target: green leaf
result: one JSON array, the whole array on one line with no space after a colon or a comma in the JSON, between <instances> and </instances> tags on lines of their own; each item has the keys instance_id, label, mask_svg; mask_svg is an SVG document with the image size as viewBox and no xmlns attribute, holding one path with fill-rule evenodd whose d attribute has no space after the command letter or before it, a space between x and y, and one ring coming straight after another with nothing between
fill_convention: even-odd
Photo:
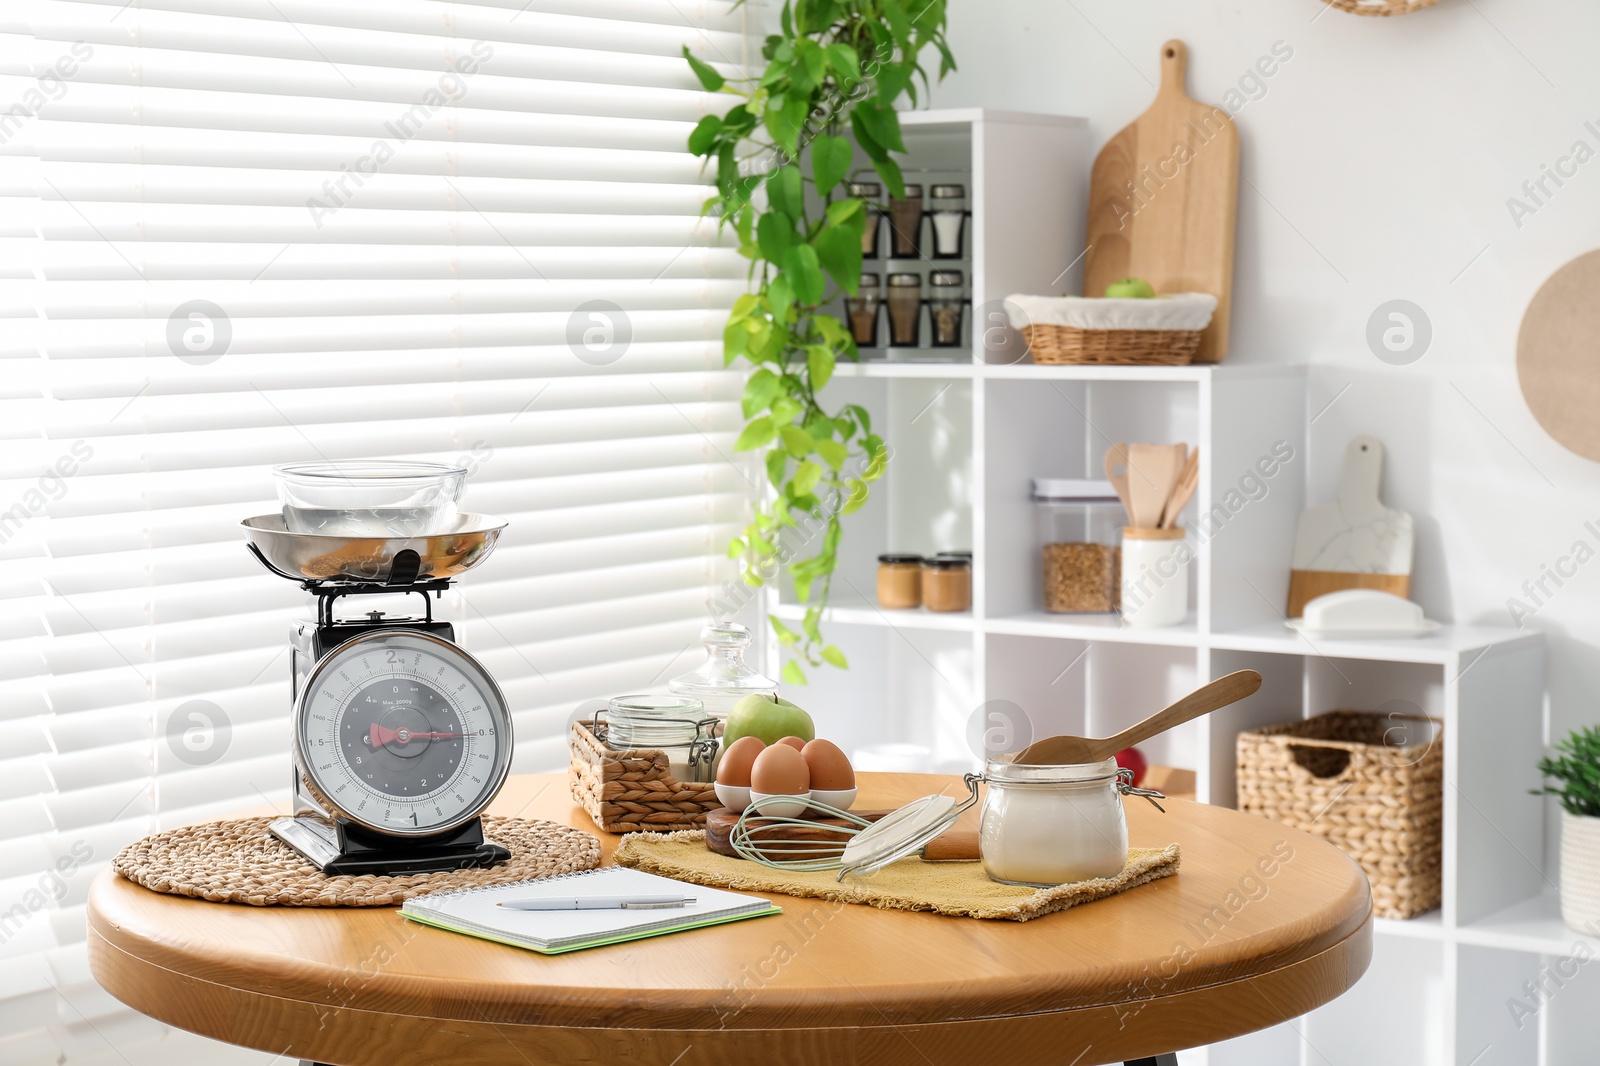
<instances>
[{"instance_id":1,"label":"green leaf","mask_svg":"<svg viewBox=\"0 0 1600 1066\"><path fill-rule=\"evenodd\" d=\"M858 291L862 270L862 249L859 229L850 225L825 227L814 239L815 254L819 262L842 288L852 296Z\"/></svg>"},{"instance_id":2,"label":"green leaf","mask_svg":"<svg viewBox=\"0 0 1600 1066\"><path fill-rule=\"evenodd\" d=\"M697 156L704 156L710 152L723 128L722 118L712 115L705 115L697 124L688 139L689 152Z\"/></svg>"},{"instance_id":3,"label":"green leaf","mask_svg":"<svg viewBox=\"0 0 1600 1066\"><path fill-rule=\"evenodd\" d=\"M792 288L787 278L780 274L769 284L767 296L773 318L780 323L787 323L793 306L794 300Z\"/></svg>"},{"instance_id":4,"label":"green leaf","mask_svg":"<svg viewBox=\"0 0 1600 1066\"><path fill-rule=\"evenodd\" d=\"M876 77L878 103L892 107L900 95L910 89L914 68L908 63L892 63L883 65ZM912 92L913 100L916 95Z\"/></svg>"},{"instance_id":5,"label":"green leaf","mask_svg":"<svg viewBox=\"0 0 1600 1066\"><path fill-rule=\"evenodd\" d=\"M793 644L799 640L799 635L791 630L775 616L769 615L769 622L780 643L787 644Z\"/></svg>"},{"instance_id":6,"label":"green leaf","mask_svg":"<svg viewBox=\"0 0 1600 1066\"><path fill-rule=\"evenodd\" d=\"M859 404L849 404L846 408L855 418L865 434L871 432L871 416L869 411L863 406Z\"/></svg>"},{"instance_id":7,"label":"green leaf","mask_svg":"<svg viewBox=\"0 0 1600 1066\"><path fill-rule=\"evenodd\" d=\"M796 661L791 659L785 663L779 676L784 683L796 685L804 685L808 683L805 675Z\"/></svg>"},{"instance_id":8,"label":"green leaf","mask_svg":"<svg viewBox=\"0 0 1600 1066\"><path fill-rule=\"evenodd\" d=\"M903 175L899 166L892 158L873 159L873 167L882 178L890 196L897 198L904 198L905 192Z\"/></svg>"},{"instance_id":9,"label":"green leaf","mask_svg":"<svg viewBox=\"0 0 1600 1066\"><path fill-rule=\"evenodd\" d=\"M847 89L860 81L860 59L855 49L848 44L836 43L827 46L826 51L829 65L838 77L841 87Z\"/></svg>"},{"instance_id":10,"label":"green leaf","mask_svg":"<svg viewBox=\"0 0 1600 1066\"><path fill-rule=\"evenodd\" d=\"M844 445L832 440L814 439L814 450L835 471L841 470L848 459L848 450Z\"/></svg>"},{"instance_id":11,"label":"green leaf","mask_svg":"<svg viewBox=\"0 0 1600 1066\"><path fill-rule=\"evenodd\" d=\"M734 445L734 451L744 451L758 449L772 442L778 436L778 427L770 417L765 416L751 420L744 428Z\"/></svg>"},{"instance_id":12,"label":"green leaf","mask_svg":"<svg viewBox=\"0 0 1600 1066\"><path fill-rule=\"evenodd\" d=\"M883 15L893 35L896 44L906 53L911 54L911 19L900 0L880 0Z\"/></svg>"},{"instance_id":13,"label":"green leaf","mask_svg":"<svg viewBox=\"0 0 1600 1066\"><path fill-rule=\"evenodd\" d=\"M852 123L859 117L860 123L867 128L874 142L889 151L904 153L906 150L901 136L897 114L890 108L875 100L867 100L859 103L852 112Z\"/></svg>"},{"instance_id":14,"label":"green leaf","mask_svg":"<svg viewBox=\"0 0 1600 1066\"><path fill-rule=\"evenodd\" d=\"M793 222L787 214L780 210L772 210L761 215L756 225L757 243L763 257L770 262L781 263L790 246L794 244L796 239Z\"/></svg>"},{"instance_id":15,"label":"green leaf","mask_svg":"<svg viewBox=\"0 0 1600 1066\"><path fill-rule=\"evenodd\" d=\"M808 455L813 449L813 441L809 433L797 426L785 425L780 428L778 432L788 453L798 459Z\"/></svg>"},{"instance_id":16,"label":"green leaf","mask_svg":"<svg viewBox=\"0 0 1600 1066\"><path fill-rule=\"evenodd\" d=\"M887 158L887 153L875 136L868 122L864 117L862 109L858 107L851 111L850 120L853 133L857 142L874 162Z\"/></svg>"},{"instance_id":17,"label":"green leaf","mask_svg":"<svg viewBox=\"0 0 1600 1066\"><path fill-rule=\"evenodd\" d=\"M683 55L701 84L708 92L719 92L725 85L725 78L708 64L695 57L685 45L682 50Z\"/></svg>"},{"instance_id":18,"label":"green leaf","mask_svg":"<svg viewBox=\"0 0 1600 1066\"><path fill-rule=\"evenodd\" d=\"M798 244L788 249L783 261L783 268L795 295L796 301L803 306L816 306L823 301L825 284L817 250L808 244ZM859 245L857 251L859 257Z\"/></svg>"},{"instance_id":19,"label":"green leaf","mask_svg":"<svg viewBox=\"0 0 1600 1066\"><path fill-rule=\"evenodd\" d=\"M828 645L821 650L820 654L824 661L840 669L848 669L848 662L843 652L835 646Z\"/></svg>"},{"instance_id":20,"label":"green leaf","mask_svg":"<svg viewBox=\"0 0 1600 1066\"><path fill-rule=\"evenodd\" d=\"M848 139L840 136L820 135L810 145L816 190L819 196L824 196L836 186L849 171L853 160L853 147Z\"/></svg>"},{"instance_id":21,"label":"green leaf","mask_svg":"<svg viewBox=\"0 0 1600 1066\"><path fill-rule=\"evenodd\" d=\"M793 481L795 492L800 495L811 495L823 476L823 468L812 460L806 460L801 462L797 468Z\"/></svg>"},{"instance_id":22,"label":"green leaf","mask_svg":"<svg viewBox=\"0 0 1600 1066\"><path fill-rule=\"evenodd\" d=\"M808 366L811 388L814 393L823 389L831 378L835 367L835 357L832 351L825 346L815 345L808 347Z\"/></svg>"},{"instance_id":23,"label":"green leaf","mask_svg":"<svg viewBox=\"0 0 1600 1066\"><path fill-rule=\"evenodd\" d=\"M754 371L746 382L741 399L743 414L747 419L752 418L760 411L766 408L782 387L782 379L764 366Z\"/></svg>"},{"instance_id":24,"label":"green leaf","mask_svg":"<svg viewBox=\"0 0 1600 1066\"><path fill-rule=\"evenodd\" d=\"M865 212L865 201L858 198L845 198L828 203L825 213L826 223L831 226L853 225L858 234L865 228L866 217Z\"/></svg>"},{"instance_id":25,"label":"green leaf","mask_svg":"<svg viewBox=\"0 0 1600 1066\"><path fill-rule=\"evenodd\" d=\"M849 515L860 509L868 500L868 487L864 482L858 479L849 479L846 483L844 501L839 510L840 515Z\"/></svg>"},{"instance_id":26,"label":"green leaf","mask_svg":"<svg viewBox=\"0 0 1600 1066\"><path fill-rule=\"evenodd\" d=\"M748 550L746 543L742 538L736 537L729 541L727 549L727 556L731 559L737 559Z\"/></svg>"},{"instance_id":27,"label":"green leaf","mask_svg":"<svg viewBox=\"0 0 1600 1066\"><path fill-rule=\"evenodd\" d=\"M781 486L785 479L789 457L786 451L779 449L772 449L767 453L765 463L766 470L770 484L776 487Z\"/></svg>"},{"instance_id":28,"label":"green leaf","mask_svg":"<svg viewBox=\"0 0 1600 1066\"><path fill-rule=\"evenodd\" d=\"M797 166L787 165L778 169L768 177L766 187L770 204L773 209L780 211L793 221L805 218L802 176Z\"/></svg>"}]
</instances>

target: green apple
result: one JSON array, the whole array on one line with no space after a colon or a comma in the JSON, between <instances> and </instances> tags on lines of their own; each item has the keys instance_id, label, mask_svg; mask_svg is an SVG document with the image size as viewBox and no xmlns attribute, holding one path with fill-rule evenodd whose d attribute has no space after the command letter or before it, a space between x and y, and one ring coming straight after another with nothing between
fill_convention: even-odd
<instances>
[{"instance_id":1,"label":"green apple","mask_svg":"<svg viewBox=\"0 0 1600 1066\"><path fill-rule=\"evenodd\" d=\"M1153 298L1156 294L1152 285L1144 279L1131 277L1116 281L1109 285L1104 293L1106 298L1139 298L1144 299Z\"/></svg>"},{"instance_id":2,"label":"green apple","mask_svg":"<svg viewBox=\"0 0 1600 1066\"><path fill-rule=\"evenodd\" d=\"M767 745L775 744L785 737L793 736L809 741L815 738L814 724L809 714L791 702L776 695L761 693L744 697L734 706L725 723L723 739L724 748L745 736L755 736Z\"/></svg>"}]
</instances>

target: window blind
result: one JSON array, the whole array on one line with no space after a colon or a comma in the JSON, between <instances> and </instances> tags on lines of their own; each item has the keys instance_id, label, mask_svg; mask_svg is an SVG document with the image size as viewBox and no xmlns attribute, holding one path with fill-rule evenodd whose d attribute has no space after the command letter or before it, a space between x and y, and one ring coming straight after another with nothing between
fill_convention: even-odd
<instances>
[{"instance_id":1,"label":"window blind","mask_svg":"<svg viewBox=\"0 0 1600 1066\"><path fill-rule=\"evenodd\" d=\"M310 613L305 593L262 570L244 551L239 519L276 509L269 466L295 460L393 456L462 462L472 471L463 507L510 520L498 549L446 605L462 643L494 673L515 709L518 772L564 765L566 720L580 701L658 682L691 666L708 593L729 575L717 561L753 487L732 459L739 381L721 366L720 327L745 278L743 264L698 214L708 189L684 139L699 117L721 103L700 90L679 54L683 45L735 67L745 60L742 12L714 0L7 0L0 17L0 613L0 1062L93 1062L158 1029L95 988L83 953L83 905L89 882L125 842L162 828L288 797L288 624Z\"/></svg>"}]
</instances>

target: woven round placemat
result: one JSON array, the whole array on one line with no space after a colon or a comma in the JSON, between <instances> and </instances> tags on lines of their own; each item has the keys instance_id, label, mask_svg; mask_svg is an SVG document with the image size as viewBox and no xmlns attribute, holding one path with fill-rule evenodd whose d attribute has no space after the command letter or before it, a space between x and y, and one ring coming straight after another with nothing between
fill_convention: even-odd
<instances>
[{"instance_id":1,"label":"woven round placemat","mask_svg":"<svg viewBox=\"0 0 1600 1066\"><path fill-rule=\"evenodd\" d=\"M1408 14L1433 5L1438 0L1324 0L1331 6L1353 14L1375 16L1388 16Z\"/></svg>"},{"instance_id":2,"label":"woven round placemat","mask_svg":"<svg viewBox=\"0 0 1600 1066\"><path fill-rule=\"evenodd\" d=\"M510 849L512 858L499 866L400 876L326 876L267 831L273 817L258 817L211 822L165 831L130 844L118 853L112 864L118 874L154 891L214 901L260 906L345 907L395 906L419 894L528 880L596 868L600 860L599 840L581 830L545 821L489 816L482 818L486 837Z\"/></svg>"}]
</instances>

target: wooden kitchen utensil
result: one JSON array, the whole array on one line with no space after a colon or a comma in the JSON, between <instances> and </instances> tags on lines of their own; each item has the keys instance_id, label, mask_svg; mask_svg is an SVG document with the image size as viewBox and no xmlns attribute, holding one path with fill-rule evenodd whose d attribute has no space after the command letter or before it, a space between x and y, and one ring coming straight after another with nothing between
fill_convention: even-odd
<instances>
[{"instance_id":1,"label":"wooden kitchen utensil","mask_svg":"<svg viewBox=\"0 0 1600 1066\"><path fill-rule=\"evenodd\" d=\"M1092 168L1083 295L1101 297L1110 283L1125 277L1144 278L1161 294L1200 292L1216 296L1219 303L1193 360L1200 363L1221 363L1227 350L1239 172L1238 131L1224 110L1189 99L1185 89L1187 49L1181 40L1169 40L1161 49L1161 85L1150 108L1105 144Z\"/></svg>"},{"instance_id":2,"label":"wooden kitchen utensil","mask_svg":"<svg viewBox=\"0 0 1600 1066\"><path fill-rule=\"evenodd\" d=\"M1192 497L1198 485L1198 447L1191 451L1164 510L1160 524L1162 528L1170 528L1174 526L1179 515Z\"/></svg>"},{"instance_id":3,"label":"wooden kitchen utensil","mask_svg":"<svg viewBox=\"0 0 1600 1066\"><path fill-rule=\"evenodd\" d=\"M1106 452L1103 461L1104 473L1123 504L1128 518L1129 524L1133 524L1133 508L1128 486L1128 445L1124 443L1116 443Z\"/></svg>"},{"instance_id":4,"label":"wooden kitchen utensil","mask_svg":"<svg viewBox=\"0 0 1600 1066\"><path fill-rule=\"evenodd\" d=\"M1169 729L1243 699L1256 692L1262 684L1261 674L1253 670L1241 670L1216 679L1185 696L1168 707L1111 737L1099 739L1060 735L1032 743L1014 757L1013 763L1040 765L1075 765L1099 762Z\"/></svg>"},{"instance_id":5,"label":"wooden kitchen utensil","mask_svg":"<svg viewBox=\"0 0 1600 1066\"><path fill-rule=\"evenodd\" d=\"M1380 495L1384 448L1377 438L1363 434L1352 439L1345 454L1336 504L1308 508L1299 519L1290 577L1288 611L1289 618L1301 617L1306 602L1326 593L1348 589L1375 589L1403 597L1408 597L1414 538L1412 517L1408 513L1383 506Z\"/></svg>"},{"instance_id":6,"label":"wooden kitchen utensil","mask_svg":"<svg viewBox=\"0 0 1600 1066\"><path fill-rule=\"evenodd\" d=\"M1180 475L1185 457L1186 445L1162 445L1134 443L1128 446L1128 471L1127 476L1133 526L1141 528L1158 528L1167 502Z\"/></svg>"}]
</instances>

